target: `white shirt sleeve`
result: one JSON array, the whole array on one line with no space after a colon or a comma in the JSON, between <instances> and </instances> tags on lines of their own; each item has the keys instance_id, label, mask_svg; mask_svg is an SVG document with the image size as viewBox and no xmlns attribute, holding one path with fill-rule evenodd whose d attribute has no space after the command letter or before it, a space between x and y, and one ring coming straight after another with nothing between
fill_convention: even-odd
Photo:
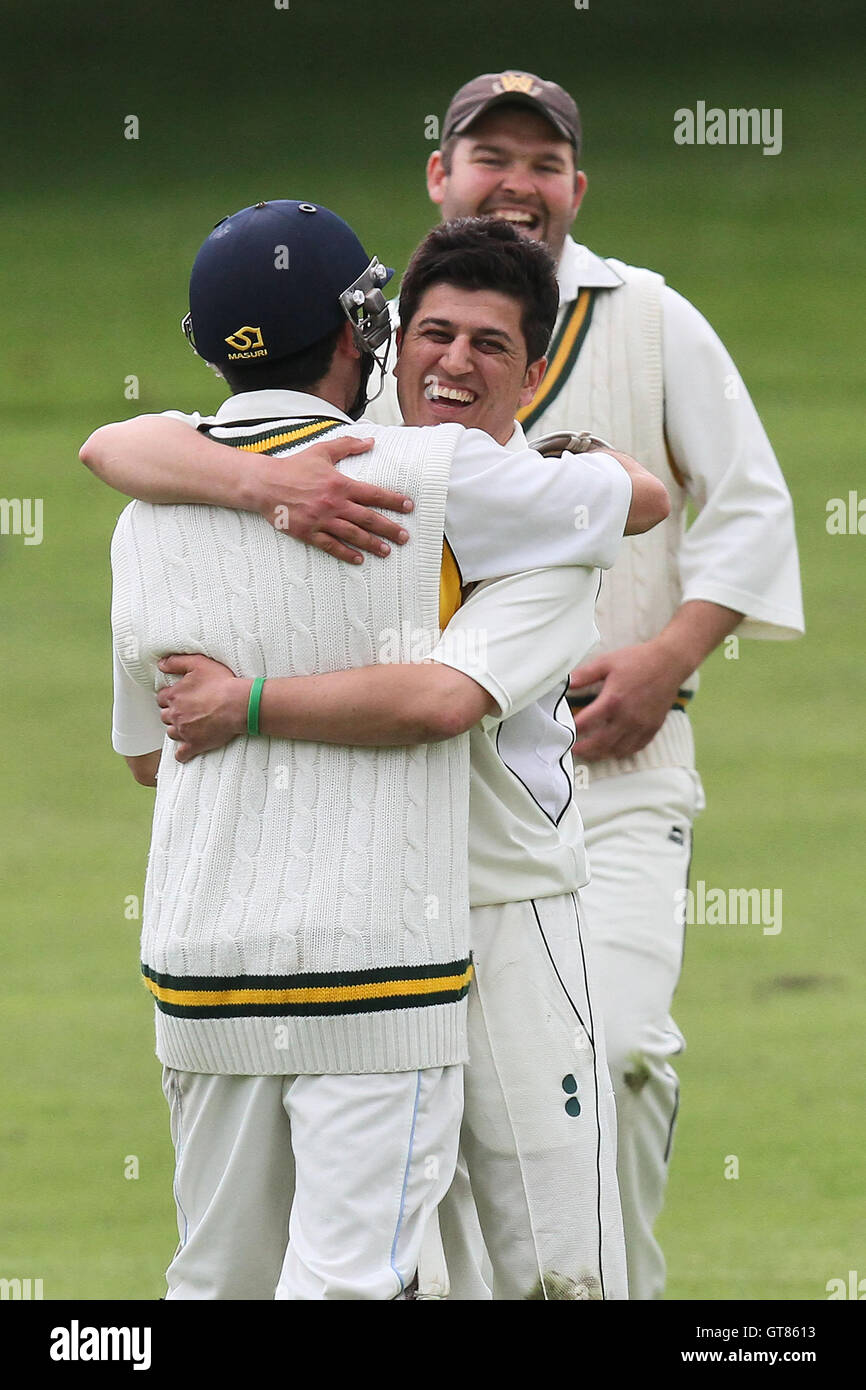
<instances>
[{"instance_id":1,"label":"white shirt sleeve","mask_svg":"<svg viewBox=\"0 0 866 1390\"><path fill-rule=\"evenodd\" d=\"M487 690L497 702L501 713L484 717L483 726L496 723L538 700L576 667L599 638L593 617L600 579L599 570L566 566L538 569L480 584L448 623L430 657L465 673Z\"/></svg>"},{"instance_id":2,"label":"white shirt sleeve","mask_svg":"<svg viewBox=\"0 0 866 1390\"><path fill-rule=\"evenodd\" d=\"M546 458L529 449L513 451L501 447L480 430L465 430L454 454L446 506L445 534L465 583L543 567L564 566L611 568L617 556L631 503L631 480L618 462L602 452Z\"/></svg>"},{"instance_id":3,"label":"white shirt sleeve","mask_svg":"<svg viewBox=\"0 0 866 1390\"><path fill-rule=\"evenodd\" d=\"M138 640L133 630L131 619L132 605L129 583L134 564L134 549L129 540L133 512L137 504L132 502L120 515L111 542L113 663L114 695L112 721L112 747L123 756L137 756L161 749L165 738L165 727L162 723L153 680L139 659Z\"/></svg>"},{"instance_id":4,"label":"white shirt sleeve","mask_svg":"<svg viewBox=\"0 0 866 1390\"><path fill-rule=\"evenodd\" d=\"M112 745L115 751L125 756L137 756L162 749L165 736L165 727L162 723L154 689L138 683L127 670L115 643L113 655L114 675L114 695L112 721Z\"/></svg>"},{"instance_id":5,"label":"white shirt sleeve","mask_svg":"<svg viewBox=\"0 0 866 1390\"><path fill-rule=\"evenodd\" d=\"M737 632L752 637L791 638L804 630L798 559L791 498L769 440L732 359L710 325L688 301L667 286L663 291L665 422L667 442L698 515L684 536L679 555L683 602L704 599L746 614Z\"/></svg>"}]
</instances>

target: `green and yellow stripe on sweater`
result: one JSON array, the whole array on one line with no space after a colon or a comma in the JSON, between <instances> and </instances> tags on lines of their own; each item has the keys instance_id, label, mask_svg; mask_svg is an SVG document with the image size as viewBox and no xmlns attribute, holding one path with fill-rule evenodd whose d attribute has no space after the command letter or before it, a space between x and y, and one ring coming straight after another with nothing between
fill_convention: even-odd
<instances>
[{"instance_id":1,"label":"green and yellow stripe on sweater","mask_svg":"<svg viewBox=\"0 0 866 1390\"><path fill-rule=\"evenodd\" d=\"M144 981L161 1012L183 1018L207 1018L350 1015L369 1012L413 1008L457 1002L466 995L474 972L470 958L452 962L412 966L382 967L363 971L310 973L285 976L176 976L155 971L143 962L141 968Z\"/></svg>"}]
</instances>

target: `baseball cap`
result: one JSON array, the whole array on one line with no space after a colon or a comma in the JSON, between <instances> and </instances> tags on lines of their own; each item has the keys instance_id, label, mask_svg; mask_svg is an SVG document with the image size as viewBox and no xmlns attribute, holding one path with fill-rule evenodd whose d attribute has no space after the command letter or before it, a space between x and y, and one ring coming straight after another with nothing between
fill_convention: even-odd
<instances>
[{"instance_id":1,"label":"baseball cap","mask_svg":"<svg viewBox=\"0 0 866 1390\"><path fill-rule=\"evenodd\" d=\"M210 363L241 365L277 360L308 347L348 321L339 297L374 263L349 225L329 209L307 201L273 200L242 209L218 223L199 250L192 268L189 289L190 312L184 325L197 353ZM376 264L379 284L385 284L394 271Z\"/></svg>"},{"instance_id":2,"label":"baseball cap","mask_svg":"<svg viewBox=\"0 0 866 1390\"><path fill-rule=\"evenodd\" d=\"M524 104L537 110L570 142L578 157L581 143L581 128L579 111L572 97L559 85L530 73L517 70L510 70L495 74L487 74L476 77L459 89L448 106L443 125L442 140L464 133L478 117L499 104Z\"/></svg>"}]
</instances>

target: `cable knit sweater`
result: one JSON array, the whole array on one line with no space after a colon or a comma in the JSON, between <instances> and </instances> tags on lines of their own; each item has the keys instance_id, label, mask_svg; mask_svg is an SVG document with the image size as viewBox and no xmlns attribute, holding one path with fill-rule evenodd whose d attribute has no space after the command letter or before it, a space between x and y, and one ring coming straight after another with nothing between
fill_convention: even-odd
<instances>
[{"instance_id":1,"label":"cable knit sweater","mask_svg":"<svg viewBox=\"0 0 866 1390\"><path fill-rule=\"evenodd\" d=\"M379 1072L449 1064L466 1060L465 997L470 977L467 885L468 737L414 747L375 749L246 737L180 766L169 743L161 759L143 913L142 972L156 1000L157 1054L168 1066L200 1072L252 1074ZM417 505L405 522L413 543L394 549L389 565L343 565L273 529L257 516L212 507L129 505L118 522L112 546L114 650L129 676L151 692L160 682L156 662L170 651L205 652L246 676L327 672L376 662L386 632L405 624L432 648L436 640L444 511L451 460L461 429L411 430L364 426L375 448L340 467L373 483L411 492ZM287 429L252 421L247 449L275 452ZM352 432L352 425L331 421L330 435Z\"/></svg>"}]
</instances>

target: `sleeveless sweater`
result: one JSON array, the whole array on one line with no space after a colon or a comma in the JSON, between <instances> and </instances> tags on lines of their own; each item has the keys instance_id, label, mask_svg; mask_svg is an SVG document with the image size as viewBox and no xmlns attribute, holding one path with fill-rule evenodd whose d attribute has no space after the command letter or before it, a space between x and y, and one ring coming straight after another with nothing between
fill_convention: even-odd
<instances>
[{"instance_id":1,"label":"sleeveless sweater","mask_svg":"<svg viewBox=\"0 0 866 1390\"><path fill-rule=\"evenodd\" d=\"M625 537L615 565L604 573L596 609L596 621L601 639L598 654L652 639L668 622L681 603L678 554L686 523L686 492L672 471L664 434L661 289L665 281L659 274L609 258L606 263L625 281L620 287L595 291L590 326L571 372L550 406L534 419L529 438L562 429L591 430L637 459L666 485L672 508L667 519L644 535ZM694 766L694 744L688 716L672 709L658 733L643 750L630 758L601 760L590 765L590 780L653 767ZM695 692L699 679L696 672L683 683L684 691ZM571 305L564 305L560 315L569 313Z\"/></svg>"},{"instance_id":2,"label":"sleeveless sweater","mask_svg":"<svg viewBox=\"0 0 866 1390\"><path fill-rule=\"evenodd\" d=\"M467 857L469 735L443 742L403 748L350 747L245 736L180 766L168 741L161 759L143 911L142 974L156 1000L157 1056L173 1068L212 1073L263 1074L386 1072L457 1063L466 1060L465 1013L469 979ZM412 492L416 508L404 521L412 543L394 548L389 565L348 566L277 531L257 516L218 508L131 503L118 522L112 547L114 640L135 680L161 684L155 662L170 652L204 652L243 676L313 674L381 661L387 632L409 625L422 656L436 643L445 500L459 426L412 430L364 425L376 442L370 454L345 460L340 468L371 483ZM293 419L277 428L251 421L247 447L260 451L304 423ZM358 429L339 422L330 437Z\"/></svg>"}]
</instances>

